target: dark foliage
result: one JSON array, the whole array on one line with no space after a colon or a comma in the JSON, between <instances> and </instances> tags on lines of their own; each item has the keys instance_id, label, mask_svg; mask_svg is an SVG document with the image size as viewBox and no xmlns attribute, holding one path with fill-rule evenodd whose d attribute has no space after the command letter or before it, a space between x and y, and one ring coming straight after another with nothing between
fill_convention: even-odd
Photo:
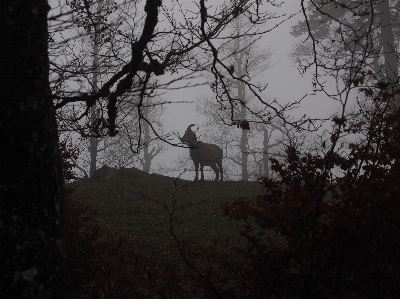
<instances>
[{"instance_id":1,"label":"dark foliage","mask_svg":"<svg viewBox=\"0 0 400 299\"><path fill-rule=\"evenodd\" d=\"M61 155L63 172L62 171L63 182L67 183L76 180L76 176L73 170L74 166L74 164L71 159L75 159L74 160L78 159L79 153L79 149L76 147L74 147L66 141L61 141L59 145L60 157Z\"/></svg>"},{"instance_id":2,"label":"dark foliage","mask_svg":"<svg viewBox=\"0 0 400 299\"><path fill-rule=\"evenodd\" d=\"M400 277L400 169L400 109L388 105L390 101L399 91L395 89L359 89L370 102L356 120L334 120L335 130L330 139L321 145L322 154L302 153L294 146L286 148L287 159L285 163L272 159L272 167L282 178L278 182L264 177L261 181L267 193L254 199L241 199L221 206L225 215L239 224L240 234L246 238L248 245L234 246L227 242L221 245L206 246L177 238L171 225L171 233L175 239L176 247L168 249L168 256L157 258L135 254L135 243L116 235L106 235L102 225L93 209L70 197L65 204L64 226L68 298L77 298L185 298L398 298L400 291L398 284ZM341 132L360 134L364 138L348 145L348 150L340 152L335 149ZM363 73L361 80L367 80L371 74Z\"/></svg>"},{"instance_id":3,"label":"dark foliage","mask_svg":"<svg viewBox=\"0 0 400 299\"><path fill-rule=\"evenodd\" d=\"M338 127L330 140L332 145L322 156L299 152L295 147L287 147L287 160L284 164L272 158L272 168L283 178L278 182L265 178L261 179L267 193L252 200L239 200L222 206L225 215L242 223L240 233L248 239L248 247L239 249L246 265L234 269L240 282L248 294L247 298L398 298L400 291L398 284L400 277L400 254L398 250L400 243L400 109L389 106L390 100L400 92L395 89L360 90L371 100L371 106L364 110L361 117L347 124L334 124ZM349 150L342 154L334 150L341 129L348 133L362 133L364 141L349 144Z\"/></svg>"}]
</instances>

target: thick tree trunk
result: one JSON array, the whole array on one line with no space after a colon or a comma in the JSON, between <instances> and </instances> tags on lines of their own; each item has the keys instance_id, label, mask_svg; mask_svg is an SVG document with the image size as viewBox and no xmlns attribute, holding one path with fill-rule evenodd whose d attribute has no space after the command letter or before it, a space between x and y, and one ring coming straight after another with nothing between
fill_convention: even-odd
<instances>
[{"instance_id":1,"label":"thick tree trunk","mask_svg":"<svg viewBox=\"0 0 400 299\"><path fill-rule=\"evenodd\" d=\"M0 114L0 128L2 140L0 144L1 160L0 188L1 192L0 203L0 238L1 242L0 261L0 293L2 298L61 298L63 294L63 260L60 228L61 224L62 190L61 162L59 157L57 127L49 85L47 13L49 9L47 0L15 0L13 1L1 1L0 8L1 55L0 60L0 91L1 95Z\"/></svg>"}]
</instances>

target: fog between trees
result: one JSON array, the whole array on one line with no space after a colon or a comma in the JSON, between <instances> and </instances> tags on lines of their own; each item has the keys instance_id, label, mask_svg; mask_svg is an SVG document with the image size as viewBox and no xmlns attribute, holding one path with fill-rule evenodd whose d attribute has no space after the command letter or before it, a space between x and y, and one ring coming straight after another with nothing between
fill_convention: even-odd
<instances>
[{"instance_id":1,"label":"fog between trees","mask_svg":"<svg viewBox=\"0 0 400 299\"><path fill-rule=\"evenodd\" d=\"M149 142L149 138L161 143L147 149L149 155L154 154L163 146L183 147L171 132L164 132L157 116L168 103L163 98L178 80L182 83L181 88L199 83L193 79L201 78L200 82L212 90L214 110L226 130L238 130L246 119L251 130L258 128L267 136L274 128L279 133L275 141L265 144L262 150L276 143L280 144L273 153L283 164L293 152L284 150L294 148L327 157L337 154L345 155L350 142L345 128L352 119L370 121L374 117L389 115L399 104L399 6L399 1L362 0L356 3L352 1L299 1L303 21L291 32L301 40L292 54L302 73L312 73L313 93L324 95L338 104L339 109L326 119L293 114L293 109L301 105L302 97L283 102L267 99L265 82L257 83L252 80L248 62L254 57L232 63L230 59L250 52L259 36L268 36L279 23L290 17L280 10L279 2L254 0L208 1L201 0L185 3L154 0L121 2L81 0L73 0L51 4L44 0L1 1L1 77L0 81L1 103L1 166L1 276L0 293L9 298L61 298L63 294L63 261L60 229L63 200L61 163L58 148L60 138L71 138L73 132L86 140L84 151L90 146L90 158L82 168L90 175L99 150L107 152L103 159L120 163L131 163ZM247 179L245 160L251 154L244 131L238 131L242 136L239 157L230 157L242 166L242 178ZM238 19L246 21L247 27L233 35L231 31ZM358 144L368 143L372 140L362 131ZM239 40L251 41L240 50ZM358 170L362 174L364 160L360 160ZM48 13L59 4L59 13ZM380 101L370 99L379 94ZM327 123L328 129L317 130ZM123 148L123 158L117 150ZM302 180L308 182L308 175Z\"/></svg>"}]
</instances>

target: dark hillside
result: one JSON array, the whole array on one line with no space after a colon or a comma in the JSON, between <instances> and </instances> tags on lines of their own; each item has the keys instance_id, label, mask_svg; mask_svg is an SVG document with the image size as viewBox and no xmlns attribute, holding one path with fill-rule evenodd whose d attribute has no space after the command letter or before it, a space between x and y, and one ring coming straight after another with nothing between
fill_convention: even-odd
<instances>
[{"instance_id":1,"label":"dark hillside","mask_svg":"<svg viewBox=\"0 0 400 299\"><path fill-rule=\"evenodd\" d=\"M244 197L252 198L257 194L263 194L262 185L256 182L241 182L235 181L217 182L213 181L191 182L154 174L148 174L137 169L115 169L107 167L101 167L92 180L82 179L70 185L75 189L75 195L83 202L88 204L98 210L98 218L104 226L105 232L121 235L135 242L138 249L144 250L148 253L166 249L172 240L170 232L170 213L175 206L173 217L173 226L180 239L190 239L201 245L206 245L216 240L222 241L234 235L235 225L222 216L220 209L222 203Z\"/></svg>"}]
</instances>

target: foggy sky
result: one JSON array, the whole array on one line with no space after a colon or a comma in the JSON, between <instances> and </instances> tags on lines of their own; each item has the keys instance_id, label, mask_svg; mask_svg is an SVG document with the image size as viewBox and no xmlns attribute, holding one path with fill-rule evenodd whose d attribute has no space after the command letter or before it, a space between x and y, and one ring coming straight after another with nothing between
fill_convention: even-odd
<instances>
[{"instance_id":1,"label":"foggy sky","mask_svg":"<svg viewBox=\"0 0 400 299\"><path fill-rule=\"evenodd\" d=\"M291 27L297 24L303 16L301 13L282 24L270 32L265 34L261 40L257 42L261 49L270 47L273 50L271 63L272 67L263 72L262 75L253 80L269 85L263 94L266 100L271 99L276 99L283 104L296 101L308 94L312 94L312 75L311 71L302 76L299 72L295 63L289 55L295 43L301 41L290 35ZM195 110L196 100L200 99L200 95L208 95L212 96L211 89L207 86L199 87L174 91L170 91L162 98L172 101L193 101L193 104L184 104L166 105L167 108L164 114L165 131L169 132L174 131L183 134L189 124L195 124L200 126L199 131L203 141L207 142L207 128L201 125L206 121L204 116L198 114ZM323 94L319 94L315 96L308 96L303 102L300 108L292 112L293 115L299 117L304 114L314 117L325 117L334 113L338 108L333 101L328 99ZM158 164L167 165L178 156L183 153L189 156L189 150L185 149L169 147L167 144L168 150L160 154L153 160L152 169ZM287 16L294 14L300 10L300 1L296 0L285 1L280 10ZM182 178L191 179L195 176L192 172L182 176ZM214 174L207 172L206 177L212 178Z\"/></svg>"},{"instance_id":2,"label":"foggy sky","mask_svg":"<svg viewBox=\"0 0 400 299\"><path fill-rule=\"evenodd\" d=\"M268 85L267 89L262 93L266 100L275 99L280 103L284 104L289 102L297 101L308 93L312 93L312 73L310 72L302 76L299 72L295 63L289 55L293 49L294 43L301 41L290 36L291 26L296 24L304 16L300 13L263 36L257 43L260 49L270 47L272 51L271 68L265 71L258 77L254 78L254 82L260 82ZM200 126L199 132L202 137L202 141L207 142L207 129L203 124L206 120L204 116L198 114L195 110L196 101L202 96L212 95L209 86L201 86L202 87L189 88L177 90L169 90L162 96L162 100L175 102L184 101L194 102L192 103L171 104L165 105L166 110L162 118L164 133L177 132L182 135L190 123ZM294 116L300 116L306 113L311 117L323 117L332 114L337 108L332 101L327 100L322 94L320 95L307 97L303 104L296 112L291 111ZM157 156L152 163L151 172L154 172L158 164L166 166L171 165L171 161L183 153L189 156L189 150L170 146L165 144L167 150ZM282 5L277 11L287 17L300 11L300 0L285 0ZM276 22L281 22L285 17L277 20L272 20L265 25L266 29L274 26ZM59 0L49 0L54 13L56 11ZM187 179L193 179L195 173L188 173L182 176ZM170 4L171 0L163 0L163 5L166 6ZM224 1L212 0L214 5ZM181 1L181 3L192 3L192 0ZM206 172L206 178L214 175ZM167 77L170 75L166 74L163 76Z\"/></svg>"}]
</instances>

